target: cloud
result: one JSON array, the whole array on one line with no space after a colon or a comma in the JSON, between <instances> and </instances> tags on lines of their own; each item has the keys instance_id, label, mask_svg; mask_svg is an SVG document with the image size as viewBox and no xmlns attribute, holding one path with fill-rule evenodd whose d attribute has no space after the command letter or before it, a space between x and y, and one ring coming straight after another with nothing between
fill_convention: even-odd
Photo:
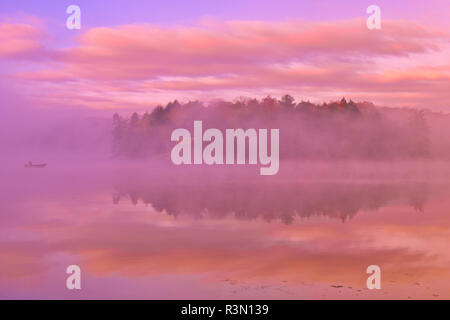
<instances>
[{"instance_id":1,"label":"cloud","mask_svg":"<svg viewBox=\"0 0 450 320\"><path fill-rule=\"evenodd\" d=\"M135 80L150 79L165 76L198 76L240 73L250 73L274 64L285 64L299 61L318 65L323 61L329 59L348 61L361 60L365 57L385 55L404 56L414 53L423 53L440 48L434 41L443 37L444 33L428 31L419 26L404 22L386 21L384 29L377 33L372 32L365 28L363 20L352 20L333 23L279 22L275 23L247 21L213 22L204 23L194 27L183 27L163 28L153 25L126 25L115 28L102 27L90 29L79 37L77 46L62 50L61 59L66 65L66 70L75 76L81 78L112 80L131 79Z\"/></svg>"},{"instance_id":2,"label":"cloud","mask_svg":"<svg viewBox=\"0 0 450 320\"><path fill-rule=\"evenodd\" d=\"M29 58L42 53L43 49L42 42L45 36L45 34L39 27L28 24L14 23L0 23L0 58Z\"/></svg>"},{"instance_id":3,"label":"cloud","mask_svg":"<svg viewBox=\"0 0 450 320\"><path fill-rule=\"evenodd\" d=\"M166 102L160 100L186 97L190 99L225 98L247 95L262 96L269 94L307 94L306 98L320 100L335 99L338 94L391 105L422 105L424 101L429 101L441 108L450 107L446 89L450 81L450 66L444 64L450 55L448 44L449 34L438 30L433 30L408 21L384 21L382 30L371 31L366 28L364 19L334 22L309 22L299 21L277 22L249 21L202 21L194 26L181 26L165 27L149 24L138 24L92 28L78 36L72 46L47 52L54 60L40 63L38 68L17 71L15 75L18 80L35 85L41 83L53 86L52 94L69 98L86 107L108 108L108 102L100 104L96 102L114 99L113 106L123 103L116 93L131 96L135 106L147 103ZM21 32L9 42L16 43L16 56L20 56L19 51L35 52L42 48L30 39L20 46ZM32 29L25 39L40 35L39 31ZM42 90L37 90L43 103L49 102L50 97L42 97ZM390 95L394 91L398 93L398 97ZM150 94L153 101L148 100Z\"/></svg>"}]
</instances>

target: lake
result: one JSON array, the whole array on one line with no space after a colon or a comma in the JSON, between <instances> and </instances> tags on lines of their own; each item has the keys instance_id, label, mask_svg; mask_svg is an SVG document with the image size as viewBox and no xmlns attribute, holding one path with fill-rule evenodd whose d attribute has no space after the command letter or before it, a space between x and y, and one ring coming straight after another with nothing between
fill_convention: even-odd
<instances>
[{"instance_id":1,"label":"lake","mask_svg":"<svg viewBox=\"0 0 450 320\"><path fill-rule=\"evenodd\" d=\"M199 167L191 169L115 161L106 163L51 164L42 169L28 169L10 164L1 172L0 193L0 298L115 299L416 299L450 299L450 176L447 164L352 164L344 163L322 164L281 164L279 176L260 177L256 168L212 170ZM77 264L81 269L81 290L67 290L66 285L66 267ZM381 269L381 290L368 290L366 268L377 264Z\"/></svg>"}]
</instances>

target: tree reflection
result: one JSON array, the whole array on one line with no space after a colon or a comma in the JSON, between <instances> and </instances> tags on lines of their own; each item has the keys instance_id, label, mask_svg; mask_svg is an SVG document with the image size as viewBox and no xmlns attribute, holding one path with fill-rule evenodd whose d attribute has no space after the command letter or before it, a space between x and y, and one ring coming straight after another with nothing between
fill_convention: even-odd
<instances>
[{"instance_id":1,"label":"tree reflection","mask_svg":"<svg viewBox=\"0 0 450 320\"><path fill-rule=\"evenodd\" d=\"M130 201L135 205L141 203L152 206L155 210L174 216L185 214L199 218L206 216L217 218L222 218L231 214L237 218L249 220L259 218L269 221L279 219L289 225L296 217L305 218L321 216L347 221L351 219L361 210L374 211L385 206L398 203L411 205L416 211L422 212L427 199L428 189L427 185L423 183L369 183L335 182L291 183L223 183L219 184L195 183L189 185L179 184L120 184L116 186L112 197L115 204L126 199Z\"/></svg>"}]
</instances>

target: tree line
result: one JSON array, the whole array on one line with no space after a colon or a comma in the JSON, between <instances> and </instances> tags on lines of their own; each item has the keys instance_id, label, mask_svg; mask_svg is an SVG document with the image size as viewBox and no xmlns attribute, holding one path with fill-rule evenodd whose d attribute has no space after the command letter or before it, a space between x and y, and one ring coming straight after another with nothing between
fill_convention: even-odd
<instances>
[{"instance_id":1,"label":"tree line","mask_svg":"<svg viewBox=\"0 0 450 320\"><path fill-rule=\"evenodd\" d=\"M350 159L388 160L399 159L421 159L430 157L430 146L429 127L423 111L412 111L404 121L392 120L369 102L356 103L343 98L339 101L317 104L306 101L296 102L292 96L286 95L279 99L268 97L261 99L241 98L234 101L217 101L207 105L199 101L181 103L176 100L164 106L158 106L151 111L140 114L135 112L129 117L123 117L116 113L113 117L112 135L113 139L112 150L113 155L118 157L141 158L163 155L169 153L174 144L170 140L170 134L176 128L192 126L194 120L202 120L205 128L211 127L220 129L235 128L280 128L280 159L319 159L323 160Z\"/></svg>"}]
</instances>

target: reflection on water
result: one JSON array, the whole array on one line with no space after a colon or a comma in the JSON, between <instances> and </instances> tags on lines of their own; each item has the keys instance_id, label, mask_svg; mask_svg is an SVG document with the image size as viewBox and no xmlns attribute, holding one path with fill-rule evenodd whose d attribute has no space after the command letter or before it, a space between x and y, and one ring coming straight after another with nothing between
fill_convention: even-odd
<instances>
[{"instance_id":1,"label":"reflection on water","mask_svg":"<svg viewBox=\"0 0 450 320\"><path fill-rule=\"evenodd\" d=\"M114 203L118 203L126 197L135 205L141 202L146 205L151 205L157 212L165 212L170 215L177 216L184 213L196 217L201 217L205 215L216 218L222 218L231 213L235 218L251 220L261 218L268 222L275 219L279 219L289 225L297 217L307 218L317 216L323 216L339 219L344 222L353 217L361 210L375 210L393 203L401 203L411 206L414 210L422 212L429 191L425 183L412 182L406 183L355 183L334 181L330 182L318 182L298 183L286 181L282 182L250 184L245 182L237 183L193 184L189 185L153 184L123 184L116 186L112 196Z\"/></svg>"},{"instance_id":2,"label":"reflection on water","mask_svg":"<svg viewBox=\"0 0 450 320\"><path fill-rule=\"evenodd\" d=\"M433 180L375 179L332 180L266 179L216 179L195 175L178 179L164 174L151 176L130 173L126 170L76 169L53 169L44 171L10 172L1 184L0 213L0 298L194 298L261 298L290 299L327 298L450 298L449 244L450 240L450 189L447 184ZM77 263L82 269L82 291L70 291L65 288L66 266ZM366 267L375 264L382 268L382 290L366 290Z\"/></svg>"}]
</instances>

